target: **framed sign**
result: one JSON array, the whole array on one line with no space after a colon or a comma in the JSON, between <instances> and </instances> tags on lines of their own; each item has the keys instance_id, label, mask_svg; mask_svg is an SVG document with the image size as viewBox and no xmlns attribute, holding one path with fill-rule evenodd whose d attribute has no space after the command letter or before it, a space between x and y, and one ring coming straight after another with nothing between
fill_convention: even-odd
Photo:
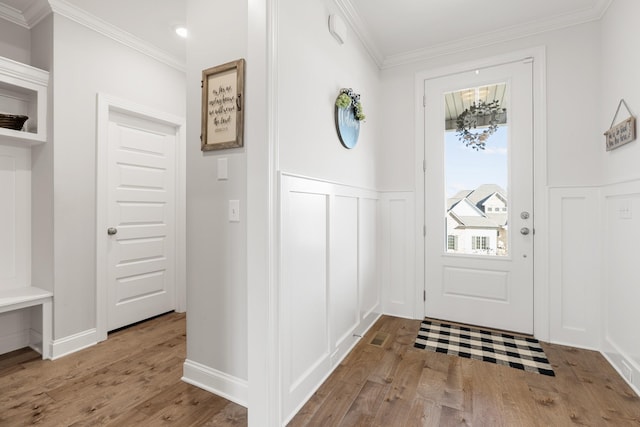
<instances>
[{"instance_id":1,"label":"framed sign","mask_svg":"<svg viewBox=\"0 0 640 427\"><path fill-rule=\"evenodd\" d=\"M228 63L204 70L202 74L202 86L201 149L205 151L242 147L243 143L244 115L244 75L245 59L240 59Z\"/></svg>"},{"instance_id":2,"label":"framed sign","mask_svg":"<svg viewBox=\"0 0 640 427\"><path fill-rule=\"evenodd\" d=\"M606 151L610 151L635 140L636 138L636 120L623 98L621 99L610 127L604 134L606 141ZM629 115L629 116L626 120L614 125L620 109L623 104Z\"/></svg>"}]
</instances>

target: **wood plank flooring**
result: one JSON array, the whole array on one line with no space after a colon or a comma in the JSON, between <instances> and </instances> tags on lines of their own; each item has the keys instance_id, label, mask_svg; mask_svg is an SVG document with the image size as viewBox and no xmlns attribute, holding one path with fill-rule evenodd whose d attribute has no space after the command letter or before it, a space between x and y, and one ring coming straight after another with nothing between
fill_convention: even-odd
<instances>
[{"instance_id":1,"label":"wood plank flooring","mask_svg":"<svg viewBox=\"0 0 640 427\"><path fill-rule=\"evenodd\" d=\"M552 377L526 372L508 367L420 350L413 347L420 321L383 316L292 420L288 427L309 426L377 426L381 427L430 426L495 426L516 427L541 426L640 426L640 400L599 353L551 344L542 344L556 374ZM381 347L369 344L380 331L390 334Z\"/></svg>"},{"instance_id":2,"label":"wood plank flooring","mask_svg":"<svg viewBox=\"0 0 640 427\"><path fill-rule=\"evenodd\" d=\"M599 353L542 343L556 373L554 378L478 361L439 354L413 348L420 321L383 316L289 424L290 427L305 426L492 426L640 426L640 400L608 364ZM32 350L21 350L0 356L0 426L180 426L247 426L247 412L245 408L180 381L185 353L185 315L172 313L111 334L107 341L55 361L42 361ZM369 344L379 331L381 346Z\"/></svg>"},{"instance_id":3,"label":"wood plank flooring","mask_svg":"<svg viewBox=\"0 0 640 427\"><path fill-rule=\"evenodd\" d=\"M247 412L245 408L181 381L183 363L186 357L185 314L171 313L110 334L108 340L97 345L54 361L41 361L39 355L30 349L20 350L0 356L0 426L104 426L247 426Z\"/></svg>"}]
</instances>

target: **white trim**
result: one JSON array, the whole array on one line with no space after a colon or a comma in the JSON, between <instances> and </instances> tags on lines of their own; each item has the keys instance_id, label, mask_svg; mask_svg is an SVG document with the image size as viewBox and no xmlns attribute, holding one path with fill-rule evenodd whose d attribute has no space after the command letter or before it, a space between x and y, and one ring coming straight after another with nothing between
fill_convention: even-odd
<instances>
[{"instance_id":1,"label":"white trim","mask_svg":"<svg viewBox=\"0 0 640 427\"><path fill-rule=\"evenodd\" d=\"M15 24L24 28L30 28L22 14L21 11L7 5L3 3L0 3L0 18Z\"/></svg>"},{"instance_id":2,"label":"white trim","mask_svg":"<svg viewBox=\"0 0 640 427\"><path fill-rule=\"evenodd\" d=\"M472 50L485 46L501 43L508 41L598 20L602 18L614 0L598 0L594 6L577 11L505 28L427 47L397 54L385 56L379 48L361 16L351 0L333 0L344 15L352 30L364 46L370 56L380 69L387 69L402 65L423 61L434 57Z\"/></svg>"},{"instance_id":3,"label":"white trim","mask_svg":"<svg viewBox=\"0 0 640 427\"><path fill-rule=\"evenodd\" d=\"M125 100L98 92L97 99L96 186L96 328L99 342L107 339L107 285L107 267L105 262L99 262L107 259L107 241L104 237L104 231L108 227L107 208L108 195L107 190L107 166L103 160L107 155L109 111L117 111L137 116L174 127L176 132L176 245L175 310L179 312L186 311L186 126L185 119L171 114L159 111Z\"/></svg>"},{"instance_id":4,"label":"white trim","mask_svg":"<svg viewBox=\"0 0 640 427\"><path fill-rule=\"evenodd\" d=\"M36 25L52 12L51 8L47 0L35 0L22 13L27 24L30 29L34 28Z\"/></svg>"},{"instance_id":5,"label":"white trim","mask_svg":"<svg viewBox=\"0 0 640 427\"><path fill-rule=\"evenodd\" d=\"M232 376L199 363L186 359L183 366L183 374L182 381L200 388L220 396L246 408L248 397L248 381Z\"/></svg>"},{"instance_id":6,"label":"white trim","mask_svg":"<svg viewBox=\"0 0 640 427\"><path fill-rule=\"evenodd\" d=\"M186 64L181 60L170 54L164 50L131 34L91 14L64 0L49 0L50 5L53 12L99 33L115 41L131 48L143 54L155 59L180 71L186 72Z\"/></svg>"},{"instance_id":7,"label":"white trim","mask_svg":"<svg viewBox=\"0 0 640 427\"><path fill-rule=\"evenodd\" d=\"M632 378L640 378L640 369L636 363L631 361L634 359L626 357L626 354L620 351L617 345L605 337L606 345L613 350L609 352L602 350L600 352L603 356L616 371L619 375L632 389L640 397L640 387L635 382L631 382L624 374L621 366L623 362L631 369Z\"/></svg>"},{"instance_id":8,"label":"white trim","mask_svg":"<svg viewBox=\"0 0 640 427\"><path fill-rule=\"evenodd\" d=\"M372 59L379 68L382 68L382 66L385 61L385 57L376 44L371 34L366 25L360 16L357 10L353 5L350 0L334 0L335 3L341 11L353 31L359 39Z\"/></svg>"},{"instance_id":9,"label":"white trim","mask_svg":"<svg viewBox=\"0 0 640 427\"><path fill-rule=\"evenodd\" d=\"M247 143L247 277L248 325L262 325L262 328L248 327L248 377L250 381L248 396L249 411L248 426L276 426L282 423L282 400L280 370L279 335L280 321L278 315L279 286L278 271L278 181L276 176L278 156L277 102L278 30L278 0L248 0L249 29L247 58L253 65L252 72L247 75L247 85L252 88L252 103L257 109L247 116L246 131Z\"/></svg>"},{"instance_id":10,"label":"white trim","mask_svg":"<svg viewBox=\"0 0 640 427\"><path fill-rule=\"evenodd\" d=\"M368 315L363 317L361 322L353 332L357 332L360 337L354 340L350 346L340 353L341 349L336 349L331 356L331 369L322 379L318 384L285 419L282 424L284 426L288 424L298 413L317 391L335 371L335 370L352 351L365 335L383 314L377 314L370 317ZM338 357L338 353L340 358L334 359L334 357Z\"/></svg>"},{"instance_id":11,"label":"white trim","mask_svg":"<svg viewBox=\"0 0 640 427\"><path fill-rule=\"evenodd\" d=\"M51 344L51 359L54 360L97 344L98 340L98 335L96 329L94 328L59 339L53 340Z\"/></svg>"},{"instance_id":12,"label":"white trim","mask_svg":"<svg viewBox=\"0 0 640 427\"><path fill-rule=\"evenodd\" d=\"M549 341L549 285L548 260L545 255L548 251L548 221L547 161L546 137L547 133L546 112L546 48L542 46L516 51L506 54L429 70L416 72L414 85L415 131L415 193L416 230L421 231L424 225L424 211L425 211L423 162L425 158L425 149L424 110L423 101L425 80L474 69L483 68L516 61L529 57L533 58L533 81L534 123L533 127L534 139L534 151L533 155L534 167L534 184L535 228L540 231L536 234L536 243L534 247L534 333L537 338L544 341ZM416 319L424 316L423 294L425 281L424 240L422 233L416 232L415 302Z\"/></svg>"}]
</instances>

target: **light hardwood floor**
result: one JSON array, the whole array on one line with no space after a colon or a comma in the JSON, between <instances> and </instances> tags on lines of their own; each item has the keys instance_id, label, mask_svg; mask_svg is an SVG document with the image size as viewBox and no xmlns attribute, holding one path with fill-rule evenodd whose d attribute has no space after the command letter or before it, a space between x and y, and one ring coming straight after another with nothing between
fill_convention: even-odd
<instances>
[{"instance_id":1,"label":"light hardwood floor","mask_svg":"<svg viewBox=\"0 0 640 427\"><path fill-rule=\"evenodd\" d=\"M599 353L543 343L544 349L556 373L556 377L544 376L490 363L429 352L412 347L421 321L383 316L289 424L289 427L306 426L499 426L511 427L542 426L640 426L640 400ZM369 344L379 330L390 334L381 347Z\"/></svg>"},{"instance_id":2,"label":"light hardwood floor","mask_svg":"<svg viewBox=\"0 0 640 427\"><path fill-rule=\"evenodd\" d=\"M0 356L0 426L97 426L101 425L128 426L247 426L247 414L245 408L181 381L183 363L186 356L185 314L171 313L110 334L108 340L97 345L54 361L42 361L33 350L21 350Z\"/></svg>"},{"instance_id":3,"label":"light hardwood floor","mask_svg":"<svg viewBox=\"0 0 640 427\"><path fill-rule=\"evenodd\" d=\"M529 373L506 367L419 350L412 347L420 322L383 316L296 416L288 426L515 426L640 426L640 400L598 353L554 345L542 344L556 372L556 378ZM182 365L185 355L185 317L179 314L169 314L111 334L107 341L85 350L54 361L41 361L32 350L21 350L0 356L0 426L94 426L99 425L140 426L247 426L246 409L181 381ZM380 347L369 344L379 330L389 335Z\"/></svg>"}]
</instances>

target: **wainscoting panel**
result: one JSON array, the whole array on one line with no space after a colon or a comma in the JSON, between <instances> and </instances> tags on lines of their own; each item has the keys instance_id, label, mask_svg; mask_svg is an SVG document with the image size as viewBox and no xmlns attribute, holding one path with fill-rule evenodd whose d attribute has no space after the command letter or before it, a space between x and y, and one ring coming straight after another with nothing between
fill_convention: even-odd
<instances>
[{"instance_id":1,"label":"wainscoting panel","mask_svg":"<svg viewBox=\"0 0 640 427\"><path fill-rule=\"evenodd\" d=\"M599 196L601 191L597 188L554 188L550 189L549 242L550 313L550 338L551 342L592 349L599 349L599 320L600 316L599 291L601 264L602 233Z\"/></svg>"},{"instance_id":2,"label":"wainscoting panel","mask_svg":"<svg viewBox=\"0 0 640 427\"><path fill-rule=\"evenodd\" d=\"M358 283L358 199L354 197L333 196L333 204L331 226L330 270L331 274L329 291L330 295L329 309L330 307L331 344L333 349L337 348L346 340L352 338L351 333L359 323Z\"/></svg>"},{"instance_id":3,"label":"wainscoting panel","mask_svg":"<svg viewBox=\"0 0 640 427\"><path fill-rule=\"evenodd\" d=\"M640 179L627 182L614 184L604 187L603 191L604 215L604 263L602 283L603 319L603 352L612 364L634 389L636 393L640 393L640 342L637 329L640 322L640 292L638 244L640 237Z\"/></svg>"},{"instance_id":4,"label":"wainscoting panel","mask_svg":"<svg viewBox=\"0 0 640 427\"><path fill-rule=\"evenodd\" d=\"M31 152L29 147L19 147L0 145L0 224L3 228L2 237L0 241L0 289L6 289L31 285L30 275L31 255L30 251L31 235Z\"/></svg>"},{"instance_id":5,"label":"wainscoting panel","mask_svg":"<svg viewBox=\"0 0 640 427\"><path fill-rule=\"evenodd\" d=\"M381 311L378 278L377 213L377 194L369 190L281 173L280 180L280 273L281 280L280 311L282 386L284 419L288 421L308 399L357 342L359 336L373 324Z\"/></svg>"},{"instance_id":6,"label":"wainscoting panel","mask_svg":"<svg viewBox=\"0 0 640 427\"><path fill-rule=\"evenodd\" d=\"M378 252L379 248L378 241L379 236L378 225L378 199L361 198L359 201L359 253L359 273L360 295L360 315L362 319L366 318L369 314L373 313L375 309L380 307L381 296L379 275L381 270L378 267Z\"/></svg>"},{"instance_id":7,"label":"wainscoting panel","mask_svg":"<svg viewBox=\"0 0 640 427\"><path fill-rule=\"evenodd\" d=\"M0 240L0 289L8 289L27 286L31 285L31 148L0 144L0 224L2 228L2 236ZM0 315L0 354L28 346L30 342L31 326L32 309L27 308L12 312L7 312Z\"/></svg>"},{"instance_id":8,"label":"wainscoting panel","mask_svg":"<svg viewBox=\"0 0 640 427\"><path fill-rule=\"evenodd\" d=\"M420 318L424 313L414 313L416 291L415 286L415 243L414 218L415 213L413 192L388 192L381 194L381 207L382 253L383 305L385 314L408 318Z\"/></svg>"}]
</instances>

